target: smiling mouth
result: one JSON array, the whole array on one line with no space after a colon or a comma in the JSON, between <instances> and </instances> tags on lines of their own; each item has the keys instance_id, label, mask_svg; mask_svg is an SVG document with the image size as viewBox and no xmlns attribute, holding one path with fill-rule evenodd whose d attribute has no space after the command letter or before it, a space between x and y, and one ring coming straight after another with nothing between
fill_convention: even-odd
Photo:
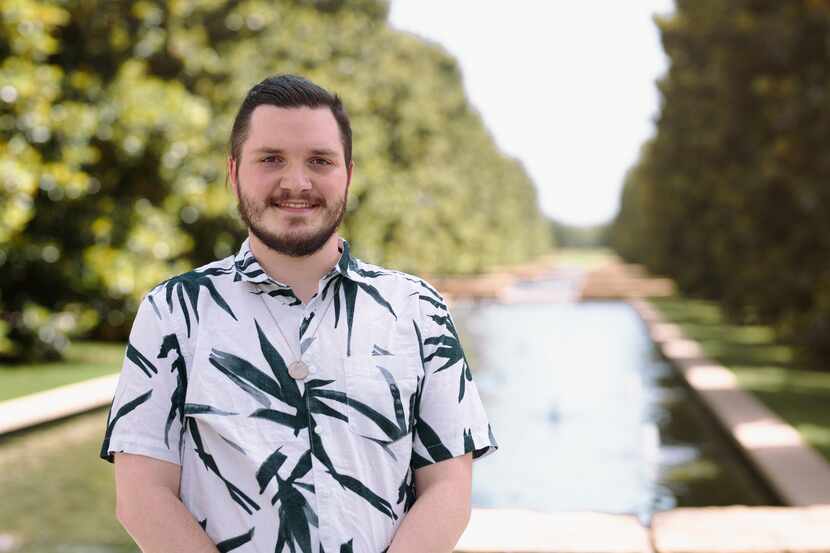
<instances>
[{"instance_id":1,"label":"smiling mouth","mask_svg":"<svg viewBox=\"0 0 830 553\"><path fill-rule=\"evenodd\" d=\"M276 208L292 211L302 211L312 209L318 207L319 204L313 202L305 201L299 201L292 200L288 201L280 201L272 203Z\"/></svg>"}]
</instances>

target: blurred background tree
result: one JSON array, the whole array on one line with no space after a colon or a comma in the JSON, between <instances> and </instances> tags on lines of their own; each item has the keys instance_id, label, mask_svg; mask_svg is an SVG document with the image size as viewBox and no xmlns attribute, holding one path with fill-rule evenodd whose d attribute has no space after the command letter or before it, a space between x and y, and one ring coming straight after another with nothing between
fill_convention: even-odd
<instances>
[{"instance_id":1,"label":"blurred background tree","mask_svg":"<svg viewBox=\"0 0 830 553\"><path fill-rule=\"evenodd\" d=\"M770 0L677 0L675 14L657 20L671 68L659 84L662 101L655 138L643 148L638 164L627 174L620 211L613 225L611 244L626 258L646 264L652 271L674 277L683 293L718 301L735 322L772 324L782 339L799 345L803 361L819 367L830 367L830 160L825 152L830 134L830 3L826 0L795 0L787 3Z\"/></svg>"},{"instance_id":2,"label":"blurred background tree","mask_svg":"<svg viewBox=\"0 0 830 553\"><path fill-rule=\"evenodd\" d=\"M342 95L353 122L356 169L344 231L360 257L406 271L438 274L475 273L494 265L524 261L550 248L550 230L540 211L533 184L521 164L500 152L465 95L457 63L440 47L387 26L388 5L383 0L244 0L0 0L0 311L0 358L57 358L72 335L125 339L138 301L146 290L173 274L233 253L244 236L232 196L224 185L227 142L233 116L249 87L275 73L299 73Z\"/></svg>"}]
</instances>

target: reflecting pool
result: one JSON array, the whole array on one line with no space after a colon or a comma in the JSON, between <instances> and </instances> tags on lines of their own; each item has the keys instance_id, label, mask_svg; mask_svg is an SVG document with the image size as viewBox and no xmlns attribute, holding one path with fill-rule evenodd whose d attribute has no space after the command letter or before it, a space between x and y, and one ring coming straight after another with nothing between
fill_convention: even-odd
<instances>
[{"instance_id":1,"label":"reflecting pool","mask_svg":"<svg viewBox=\"0 0 830 553\"><path fill-rule=\"evenodd\" d=\"M637 514L646 522L653 512L679 506L730 505L766 505L777 504L671 369L657 354L637 313L623 301L572 303L459 303L453 306L454 317L501 450L474 465L474 506L561 511L585 510Z\"/></svg>"}]
</instances>

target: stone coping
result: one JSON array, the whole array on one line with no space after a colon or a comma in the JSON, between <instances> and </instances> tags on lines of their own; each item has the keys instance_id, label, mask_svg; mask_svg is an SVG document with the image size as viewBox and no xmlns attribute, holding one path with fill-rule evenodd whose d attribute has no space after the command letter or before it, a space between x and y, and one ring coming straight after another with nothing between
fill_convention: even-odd
<instances>
[{"instance_id":1,"label":"stone coping","mask_svg":"<svg viewBox=\"0 0 830 553\"><path fill-rule=\"evenodd\" d=\"M643 527L635 516L582 512L543 513L516 509L473 509L470 522L455 548L455 553L618 553L631 552L654 553L830 553L830 505L803 508L759 507L736 506L703 508L680 508L654 514L650 527Z\"/></svg>"},{"instance_id":2,"label":"stone coping","mask_svg":"<svg viewBox=\"0 0 830 553\"><path fill-rule=\"evenodd\" d=\"M92 379L0 402L0 434L11 432L69 416L111 404L118 380L118 373Z\"/></svg>"},{"instance_id":3,"label":"stone coping","mask_svg":"<svg viewBox=\"0 0 830 553\"><path fill-rule=\"evenodd\" d=\"M715 508L682 508L656 514L652 522L652 536L655 549L663 553L830 553L830 505L803 508L753 508L739 506Z\"/></svg>"},{"instance_id":4,"label":"stone coping","mask_svg":"<svg viewBox=\"0 0 830 553\"><path fill-rule=\"evenodd\" d=\"M628 302L647 324L649 334L663 356L676 367L681 376L712 413L746 457L784 503L793 506L805 506L830 503L830 463L804 440L796 429L787 423L748 392L739 388L735 374L727 368L705 357L699 344L688 339L678 325L666 322L658 311L644 299L633 299Z\"/></svg>"},{"instance_id":5,"label":"stone coping","mask_svg":"<svg viewBox=\"0 0 830 553\"><path fill-rule=\"evenodd\" d=\"M519 509L473 509L470 521L455 548L458 553L651 553L649 533L634 515L621 515L587 512L546 513Z\"/></svg>"}]
</instances>

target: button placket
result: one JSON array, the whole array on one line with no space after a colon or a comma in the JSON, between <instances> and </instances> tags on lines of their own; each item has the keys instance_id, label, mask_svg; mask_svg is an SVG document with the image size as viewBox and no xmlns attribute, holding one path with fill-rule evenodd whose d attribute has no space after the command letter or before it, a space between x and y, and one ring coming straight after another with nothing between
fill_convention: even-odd
<instances>
[{"instance_id":1,"label":"button placket","mask_svg":"<svg viewBox=\"0 0 830 553\"><path fill-rule=\"evenodd\" d=\"M324 480L325 476L324 472L316 456L312 454L311 458L312 468L311 473L314 480L314 500L316 503L318 518L318 536L327 551L328 549L325 523L329 518L329 493L321 484ZM319 427L315 422L314 432L319 434ZM313 449L313 442L308 445Z\"/></svg>"}]
</instances>

